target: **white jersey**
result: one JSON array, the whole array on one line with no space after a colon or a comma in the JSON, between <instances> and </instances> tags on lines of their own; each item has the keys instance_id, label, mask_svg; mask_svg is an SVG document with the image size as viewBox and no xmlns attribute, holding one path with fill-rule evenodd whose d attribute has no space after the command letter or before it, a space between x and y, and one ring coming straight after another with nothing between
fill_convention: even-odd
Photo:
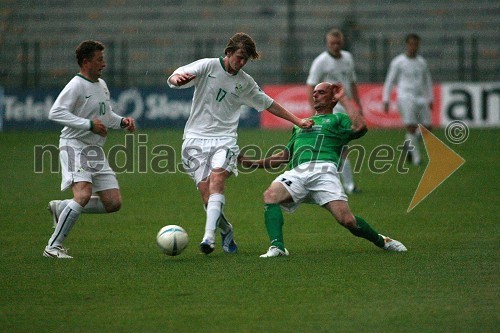
<instances>
[{"instance_id":1,"label":"white jersey","mask_svg":"<svg viewBox=\"0 0 500 333\"><path fill-rule=\"evenodd\" d=\"M346 96L352 98L351 84L356 82L356 77L353 58L351 53L347 51L341 50L341 54L340 58L335 58L326 50L316 57L312 63L306 83L311 86L315 86L322 82L341 83L344 87ZM344 112L344 108L338 103L334 109L335 111Z\"/></svg>"},{"instance_id":2,"label":"white jersey","mask_svg":"<svg viewBox=\"0 0 500 333\"><path fill-rule=\"evenodd\" d=\"M171 76L176 74L189 73L197 77L186 85L178 87L168 82L170 88L186 88L194 85L195 89L189 118L186 124L183 139L189 138L237 137L237 128L240 116L240 107L244 105L251 107L259 111L263 111L272 105L273 99L264 93L250 75L241 70L235 75L226 72L222 57L201 59L185 66L178 68Z\"/></svg>"},{"instance_id":3,"label":"white jersey","mask_svg":"<svg viewBox=\"0 0 500 333\"><path fill-rule=\"evenodd\" d=\"M389 102L392 88L397 82L397 89L398 99L410 99L419 104L431 103L433 101L433 97L431 76L426 62L423 57L418 55L414 58L410 58L405 54L401 54L392 59L385 81L383 91L383 102L385 103Z\"/></svg>"},{"instance_id":4,"label":"white jersey","mask_svg":"<svg viewBox=\"0 0 500 333\"><path fill-rule=\"evenodd\" d=\"M94 145L103 146L106 138L94 133L90 129L91 120L97 118L107 127L116 129L120 128L122 118L113 112L111 107L109 90L104 80L100 79L96 82L91 81L78 74L65 86L54 103L49 113L49 119L65 126L61 132L60 139L76 139L87 145Z\"/></svg>"}]
</instances>

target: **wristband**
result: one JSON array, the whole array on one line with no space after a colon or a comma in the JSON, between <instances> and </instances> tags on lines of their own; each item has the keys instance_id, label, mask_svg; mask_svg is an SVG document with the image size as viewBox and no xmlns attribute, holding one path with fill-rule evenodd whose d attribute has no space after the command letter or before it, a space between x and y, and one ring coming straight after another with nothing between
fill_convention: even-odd
<instances>
[{"instance_id":1,"label":"wristband","mask_svg":"<svg viewBox=\"0 0 500 333\"><path fill-rule=\"evenodd\" d=\"M125 120L125 118L122 118L120 123L120 127L122 128L126 128L128 126L123 124L123 120Z\"/></svg>"},{"instance_id":2,"label":"wristband","mask_svg":"<svg viewBox=\"0 0 500 333\"><path fill-rule=\"evenodd\" d=\"M90 129L88 130L92 131L94 127L94 123L91 119L90 122Z\"/></svg>"}]
</instances>

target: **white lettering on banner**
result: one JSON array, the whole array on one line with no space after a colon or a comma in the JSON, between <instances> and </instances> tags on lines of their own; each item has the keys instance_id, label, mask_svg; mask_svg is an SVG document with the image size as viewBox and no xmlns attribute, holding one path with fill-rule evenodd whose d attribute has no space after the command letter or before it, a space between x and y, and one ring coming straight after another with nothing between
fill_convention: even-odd
<instances>
[{"instance_id":1,"label":"white lettering on banner","mask_svg":"<svg viewBox=\"0 0 500 333\"><path fill-rule=\"evenodd\" d=\"M142 97L140 93L137 89L129 89L121 92L118 97L115 103L117 108L114 107L115 112L119 114L127 114L127 116L137 119L141 117L144 111L144 105Z\"/></svg>"},{"instance_id":2,"label":"white lettering on banner","mask_svg":"<svg viewBox=\"0 0 500 333\"><path fill-rule=\"evenodd\" d=\"M17 96L5 96L5 114L4 119L7 121L28 121L35 120L40 121L48 118L48 114L54 100L53 100L52 96L46 96L44 102L34 102L34 98L31 96L27 96L24 102L18 100Z\"/></svg>"},{"instance_id":3,"label":"white lettering on banner","mask_svg":"<svg viewBox=\"0 0 500 333\"><path fill-rule=\"evenodd\" d=\"M146 101L147 111L145 117L152 120L157 119L171 119L186 118L189 116L191 104L191 101L185 101L179 100L169 101L168 97L167 95L151 94L146 97Z\"/></svg>"},{"instance_id":4,"label":"white lettering on banner","mask_svg":"<svg viewBox=\"0 0 500 333\"><path fill-rule=\"evenodd\" d=\"M468 126L475 127L500 127L500 82L493 83L448 83L442 84L442 96L441 123L445 126L452 121L457 120L465 122Z\"/></svg>"},{"instance_id":5,"label":"white lettering on banner","mask_svg":"<svg viewBox=\"0 0 500 333\"><path fill-rule=\"evenodd\" d=\"M143 118L149 120L167 120L188 119L190 112L192 103L191 99L179 99L171 98L166 94L160 94L156 93L144 94L138 89L130 89L124 90L116 94L116 99L112 99L111 102L114 112L120 115L126 115L138 119ZM4 102L4 120L16 122L43 121L48 121L48 115L55 99L51 95L39 96L44 101L36 101L35 95L40 95L40 92L19 97L15 95L6 95L3 100ZM244 105L240 110L240 119L248 119L252 117L253 109Z\"/></svg>"}]
</instances>

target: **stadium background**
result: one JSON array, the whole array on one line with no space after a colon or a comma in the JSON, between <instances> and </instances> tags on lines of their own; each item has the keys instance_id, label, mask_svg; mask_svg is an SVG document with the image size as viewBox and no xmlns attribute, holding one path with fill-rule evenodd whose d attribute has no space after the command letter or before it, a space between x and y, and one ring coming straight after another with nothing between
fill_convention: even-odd
<instances>
[{"instance_id":1,"label":"stadium background","mask_svg":"<svg viewBox=\"0 0 500 333\"><path fill-rule=\"evenodd\" d=\"M0 173L1 269L0 332L228 332L497 332L500 323L498 225L500 201L498 164L499 92L499 1L348 1L178 0L30 1L0 0L0 87L0 129ZM467 162L410 213L406 212L427 164L400 174L395 157L386 173L371 172L366 158L356 179L364 193L350 197L350 206L381 231L404 242L410 251L402 256L381 252L334 224L328 213L308 204L286 217L285 233L291 257L264 262L258 257L268 246L262 215L262 194L276 174L261 171L229 178L226 212L236 227L239 255L226 257L220 247L208 257L199 254L197 242L202 236L205 215L191 180L184 173L168 171L180 162L179 158L157 170L151 166L157 158L154 148L173 147L179 152L183 126L190 107L190 91L168 89L165 78L176 67L201 57L220 56L229 36L240 30L252 34L263 57L244 68L270 93L283 96L293 112L304 106L303 87L311 60L324 49L324 34L331 26L340 26L347 35L348 47L353 53L359 80L368 93L380 88L390 59L404 50L403 38L410 30L423 36L421 53L428 60L440 101L441 126L454 117L476 126L463 144L453 144L441 128L432 132ZM83 215L66 243L75 259L68 262L48 261L41 255L53 224L46 209L47 201L72 195L60 192L57 154L44 154L42 170L37 173L35 147L51 146L56 152L60 127L47 121L47 114L57 94L78 70L73 53L80 40L89 38L106 42L108 65L103 76L110 87L118 111L139 117L139 133L126 137L119 131L110 132L106 147L124 148L116 154L124 207L117 214ZM241 125L239 140L240 146L257 145L266 153L289 138L288 131L260 130L258 113L244 109ZM159 252L153 238L161 226L172 223L181 224L188 232L192 243L180 257L168 258ZM369 134L357 141L371 157L379 146L398 147L404 138L404 129L370 130ZM364 99L365 114L381 101Z\"/></svg>"},{"instance_id":2,"label":"stadium background","mask_svg":"<svg viewBox=\"0 0 500 333\"><path fill-rule=\"evenodd\" d=\"M391 58L404 51L404 36L411 31L422 36L421 53L428 61L439 99L452 104L457 110L449 111L446 103L435 105L435 125L440 126L452 120L463 120L471 126L499 126L500 112L498 74L500 70L500 7L498 1L392 1L374 2L369 0L317 1L296 0L276 1L210 0L206 1L184 0L151 1L127 0L92 1L24 1L2 0L0 34L0 87L3 87L3 129L55 128L45 119L51 104L60 90L77 71L74 55L75 46L83 39L103 40L107 47L107 67L103 77L111 89L118 113L136 116L142 127L180 127L188 115L190 93L174 91L166 87L166 77L177 67L203 57L221 56L229 36L238 31L248 32L255 40L263 58L244 67L266 91L276 89L275 85L304 84L312 59L325 49L324 36L327 29L337 26L346 34L346 48L353 53L359 83L372 83L379 91ZM307 116L309 111L303 91L291 96L287 90L285 95L297 101L278 100L298 115ZM378 105L373 112L368 111L367 117L383 119L377 124L369 121L372 126L400 127L397 109L385 120ZM241 127L254 127L263 122L255 112L244 112ZM364 102L370 107L379 103L379 92L373 93ZM362 96L373 86L362 87ZM440 83L455 83L442 88Z\"/></svg>"}]
</instances>

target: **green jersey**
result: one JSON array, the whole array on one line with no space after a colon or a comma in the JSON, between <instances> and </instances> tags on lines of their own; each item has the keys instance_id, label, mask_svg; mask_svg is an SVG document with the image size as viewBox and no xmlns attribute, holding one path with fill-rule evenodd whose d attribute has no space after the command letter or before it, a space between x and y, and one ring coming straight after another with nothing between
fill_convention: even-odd
<instances>
[{"instance_id":1,"label":"green jersey","mask_svg":"<svg viewBox=\"0 0 500 333\"><path fill-rule=\"evenodd\" d=\"M301 164L315 161L330 162L335 163L338 167L338 164L343 146L352 140L363 136L367 131L354 132L351 128L352 122L346 113L334 113L332 114L322 114L311 117L315 124L310 129L302 129L298 126L294 126L291 139L285 147L290 153L289 169L292 169Z\"/></svg>"}]
</instances>

